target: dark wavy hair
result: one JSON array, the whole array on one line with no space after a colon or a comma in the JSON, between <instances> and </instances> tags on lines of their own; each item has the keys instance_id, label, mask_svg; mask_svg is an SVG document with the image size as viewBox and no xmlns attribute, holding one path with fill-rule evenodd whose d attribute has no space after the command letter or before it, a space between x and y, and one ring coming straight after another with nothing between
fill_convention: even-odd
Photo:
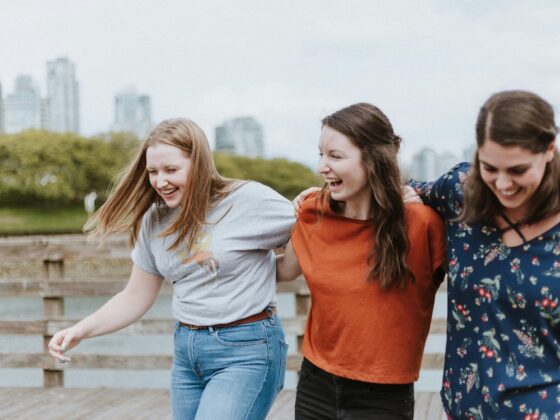
<instances>
[{"instance_id":1,"label":"dark wavy hair","mask_svg":"<svg viewBox=\"0 0 560 420\"><path fill-rule=\"evenodd\" d=\"M485 103L480 110L476 124L476 133L477 149L483 146L486 140L490 140L502 146L518 146L533 153L545 153L555 139L558 132L555 122L554 110L550 104L532 92L513 90L500 92L492 95ZM459 219L469 224L481 222L491 223L503 210L498 199L482 179L478 151L474 157L474 162L471 172L465 181L464 189L465 205ZM532 224L560 212L560 156L555 148L553 159L547 163L541 183L531 198L531 204L528 214L518 222Z\"/></svg>"},{"instance_id":2,"label":"dark wavy hair","mask_svg":"<svg viewBox=\"0 0 560 420\"><path fill-rule=\"evenodd\" d=\"M388 289L394 286L403 286L414 277L407 265L406 258L409 247L405 215L405 208L402 197L402 188L400 172L397 159L401 138L395 134L390 121L380 109L368 103L358 103L344 108L324 118L322 124L348 137L361 151L367 172L368 181L371 192L373 229L372 233L375 237L375 245L367 259L371 267L368 278L371 281L378 281L381 287ZM325 186L321 196L328 196L329 204L333 211L340 213L344 208L344 203L334 200L328 193Z\"/></svg>"}]
</instances>

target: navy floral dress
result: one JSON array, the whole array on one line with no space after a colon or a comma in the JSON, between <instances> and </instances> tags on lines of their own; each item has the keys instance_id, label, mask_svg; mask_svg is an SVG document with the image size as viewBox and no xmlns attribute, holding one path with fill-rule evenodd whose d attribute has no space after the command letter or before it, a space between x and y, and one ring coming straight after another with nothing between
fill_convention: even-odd
<instances>
[{"instance_id":1,"label":"navy floral dress","mask_svg":"<svg viewBox=\"0 0 560 420\"><path fill-rule=\"evenodd\" d=\"M471 166L463 162L433 183L409 182L425 202L437 210L446 219L447 235L448 280L448 312L446 354L441 395L446 412L454 419L508 419L543 420L560 419L560 223L540 236L515 247L503 245L499 229L493 224L466 225L453 220L461 212L463 203L463 181Z\"/></svg>"}]
</instances>

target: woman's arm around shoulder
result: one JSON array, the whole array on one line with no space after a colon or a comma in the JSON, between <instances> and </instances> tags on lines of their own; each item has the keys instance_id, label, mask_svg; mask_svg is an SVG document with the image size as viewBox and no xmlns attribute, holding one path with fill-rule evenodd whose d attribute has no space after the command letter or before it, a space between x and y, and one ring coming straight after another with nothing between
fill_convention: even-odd
<instances>
[{"instance_id":1,"label":"woman's arm around shoulder","mask_svg":"<svg viewBox=\"0 0 560 420\"><path fill-rule=\"evenodd\" d=\"M410 180L406 183L415 190L425 204L430 206L446 219L451 219L455 218L461 213L463 204L463 183L470 170L471 164L465 162L454 166L451 170L439 177L436 181L428 182L422 182Z\"/></svg>"},{"instance_id":2,"label":"woman's arm around shoulder","mask_svg":"<svg viewBox=\"0 0 560 420\"><path fill-rule=\"evenodd\" d=\"M289 241L285 248L284 253L276 256L276 270L277 282L291 281L297 278L302 272L298 261L292 246L291 241Z\"/></svg>"},{"instance_id":3,"label":"woman's arm around shoulder","mask_svg":"<svg viewBox=\"0 0 560 420\"><path fill-rule=\"evenodd\" d=\"M70 328L57 332L49 343L49 353L60 361L70 361L63 353L78 345L83 339L108 334L123 328L137 321L153 304L164 280L160 277L145 271L134 265L128 282L124 289L114 296L99 309Z\"/></svg>"},{"instance_id":4,"label":"woman's arm around shoulder","mask_svg":"<svg viewBox=\"0 0 560 420\"><path fill-rule=\"evenodd\" d=\"M440 215L429 206L412 204L409 211L413 211L414 217L417 221L422 219L422 229L427 238L427 242L429 254L429 259L431 266L431 270L436 288L440 285L444 278L447 271L446 252L446 227Z\"/></svg>"}]
</instances>

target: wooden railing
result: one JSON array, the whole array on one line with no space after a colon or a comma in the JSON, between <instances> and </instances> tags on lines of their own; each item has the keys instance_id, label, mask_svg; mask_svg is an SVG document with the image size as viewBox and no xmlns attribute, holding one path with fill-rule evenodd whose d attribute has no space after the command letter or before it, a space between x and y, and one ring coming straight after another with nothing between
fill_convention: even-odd
<instances>
[{"instance_id":1,"label":"wooden railing","mask_svg":"<svg viewBox=\"0 0 560 420\"><path fill-rule=\"evenodd\" d=\"M130 251L125 238L120 237L107 240L102 244L90 242L82 235L0 238L0 297L41 297L43 304L43 318L34 320L0 319L0 335L41 335L43 339L43 353L0 353L0 368L38 368L43 370L43 387L64 387L64 367L47 353L47 344L56 331L74 324L78 320L64 317L64 300L68 297L110 296L123 289L130 270ZM83 354L77 350L72 352L72 368L141 370L146 369L169 369L172 361L172 355L117 355ZM297 353L288 355L287 370L298 370L302 359L300 352L306 317L310 304L309 292L303 278L292 282L278 284L278 293L291 293L295 295L296 315L290 318L281 317L286 334L297 336ZM125 329L120 333L138 335L173 333L174 324L172 319L143 319ZM422 369L440 369L443 365L443 355L439 353L426 353L423 358ZM430 334L445 334L445 319L433 319ZM170 287L164 286L161 293L171 294Z\"/></svg>"}]
</instances>

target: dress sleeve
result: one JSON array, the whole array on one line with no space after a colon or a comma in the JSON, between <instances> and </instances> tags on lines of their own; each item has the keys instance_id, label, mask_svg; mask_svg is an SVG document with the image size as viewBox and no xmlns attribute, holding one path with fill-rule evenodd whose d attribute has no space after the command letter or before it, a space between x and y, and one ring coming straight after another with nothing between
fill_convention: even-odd
<instances>
[{"instance_id":1,"label":"dress sleeve","mask_svg":"<svg viewBox=\"0 0 560 420\"><path fill-rule=\"evenodd\" d=\"M455 218L461 213L463 204L463 182L470 169L471 164L464 162L455 166L449 171L433 182L422 182L411 180L407 181L409 186L413 187L424 203L432 207L447 220Z\"/></svg>"},{"instance_id":2,"label":"dress sleeve","mask_svg":"<svg viewBox=\"0 0 560 420\"><path fill-rule=\"evenodd\" d=\"M446 263L446 230L444 222L437 214L429 223L428 231L432 273L436 273L437 270L441 268L445 269Z\"/></svg>"}]
</instances>

